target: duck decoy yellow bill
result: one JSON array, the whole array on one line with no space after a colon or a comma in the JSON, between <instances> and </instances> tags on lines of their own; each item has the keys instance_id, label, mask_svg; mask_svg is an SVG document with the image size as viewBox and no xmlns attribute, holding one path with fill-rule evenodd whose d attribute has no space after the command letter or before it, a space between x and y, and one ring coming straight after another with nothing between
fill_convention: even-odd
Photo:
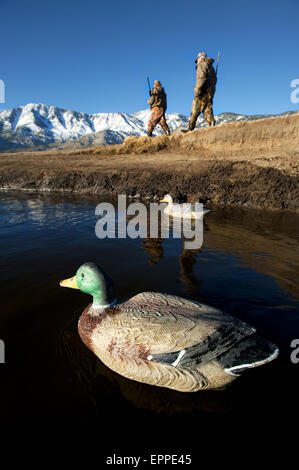
<instances>
[{"instance_id":1,"label":"duck decoy yellow bill","mask_svg":"<svg viewBox=\"0 0 299 470\"><path fill-rule=\"evenodd\" d=\"M74 276L71 278L70 278L60 281L60 286L65 287L76 289L80 289L79 288L76 281L76 277Z\"/></svg>"},{"instance_id":2,"label":"duck decoy yellow bill","mask_svg":"<svg viewBox=\"0 0 299 470\"><path fill-rule=\"evenodd\" d=\"M160 203L164 202L167 203L165 202L169 202L164 199L163 199L159 201Z\"/></svg>"}]
</instances>

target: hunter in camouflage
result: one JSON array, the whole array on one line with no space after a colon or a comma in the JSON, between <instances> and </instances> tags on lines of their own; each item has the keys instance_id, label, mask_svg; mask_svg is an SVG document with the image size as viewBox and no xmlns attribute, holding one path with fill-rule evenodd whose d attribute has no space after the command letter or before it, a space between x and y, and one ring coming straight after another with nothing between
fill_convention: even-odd
<instances>
[{"instance_id":1,"label":"hunter in camouflage","mask_svg":"<svg viewBox=\"0 0 299 470\"><path fill-rule=\"evenodd\" d=\"M165 118L165 112L167 108L167 98L164 89L161 85L160 81L156 80L154 83L154 88L150 91L151 96L148 102L151 108L151 114L148 126L148 136L151 137L154 129L158 123L166 133L168 135L170 135L170 131Z\"/></svg>"},{"instance_id":2,"label":"hunter in camouflage","mask_svg":"<svg viewBox=\"0 0 299 470\"><path fill-rule=\"evenodd\" d=\"M192 105L191 113L189 121L189 130L194 130L198 116L202 113L209 126L214 126L215 122L212 108L217 79L215 70L212 64L213 64L214 60L206 56L205 52L200 52L196 59L196 83L194 89L194 99Z\"/></svg>"}]
</instances>

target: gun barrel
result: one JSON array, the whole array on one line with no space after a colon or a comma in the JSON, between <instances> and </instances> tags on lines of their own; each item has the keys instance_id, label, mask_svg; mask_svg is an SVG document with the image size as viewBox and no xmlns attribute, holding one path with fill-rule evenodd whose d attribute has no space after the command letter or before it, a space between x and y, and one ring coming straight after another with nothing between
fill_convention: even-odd
<instances>
[{"instance_id":1,"label":"gun barrel","mask_svg":"<svg viewBox=\"0 0 299 470\"><path fill-rule=\"evenodd\" d=\"M151 89L149 77L147 77L147 79L149 90L149 94L151 97Z\"/></svg>"},{"instance_id":2,"label":"gun barrel","mask_svg":"<svg viewBox=\"0 0 299 470\"><path fill-rule=\"evenodd\" d=\"M220 50L218 53L216 67L216 76L218 71L218 66L220 58Z\"/></svg>"}]
</instances>

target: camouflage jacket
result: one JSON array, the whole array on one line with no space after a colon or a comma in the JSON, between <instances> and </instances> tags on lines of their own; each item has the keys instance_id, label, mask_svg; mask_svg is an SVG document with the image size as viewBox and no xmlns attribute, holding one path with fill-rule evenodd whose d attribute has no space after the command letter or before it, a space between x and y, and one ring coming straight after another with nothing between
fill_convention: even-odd
<instances>
[{"instance_id":1,"label":"camouflage jacket","mask_svg":"<svg viewBox=\"0 0 299 470\"><path fill-rule=\"evenodd\" d=\"M196 71L196 83L194 89L194 95L196 96L203 95L208 92L213 96L215 92L215 90L217 79L214 67L213 66L214 59L206 57L206 58L202 59L197 62Z\"/></svg>"},{"instance_id":2,"label":"camouflage jacket","mask_svg":"<svg viewBox=\"0 0 299 470\"><path fill-rule=\"evenodd\" d=\"M154 107L163 107L165 111L167 108L167 99L165 91L163 87L154 87L151 91L151 95L149 100L148 101L149 106L150 104L151 109Z\"/></svg>"}]
</instances>

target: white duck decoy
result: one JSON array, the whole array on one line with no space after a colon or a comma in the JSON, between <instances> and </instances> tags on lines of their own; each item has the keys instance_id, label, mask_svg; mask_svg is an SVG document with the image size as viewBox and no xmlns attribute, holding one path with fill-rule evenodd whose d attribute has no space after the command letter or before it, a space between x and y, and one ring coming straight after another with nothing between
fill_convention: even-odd
<instances>
[{"instance_id":1,"label":"white duck decoy","mask_svg":"<svg viewBox=\"0 0 299 470\"><path fill-rule=\"evenodd\" d=\"M173 199L171 195L167 194L160 202L168 203L164 210L164 214L169 215L173 217L198 219L201 218L211 210L196 207L199 203L193 204L183 204L173 203Z\"/></svg>"}]
</instances>

